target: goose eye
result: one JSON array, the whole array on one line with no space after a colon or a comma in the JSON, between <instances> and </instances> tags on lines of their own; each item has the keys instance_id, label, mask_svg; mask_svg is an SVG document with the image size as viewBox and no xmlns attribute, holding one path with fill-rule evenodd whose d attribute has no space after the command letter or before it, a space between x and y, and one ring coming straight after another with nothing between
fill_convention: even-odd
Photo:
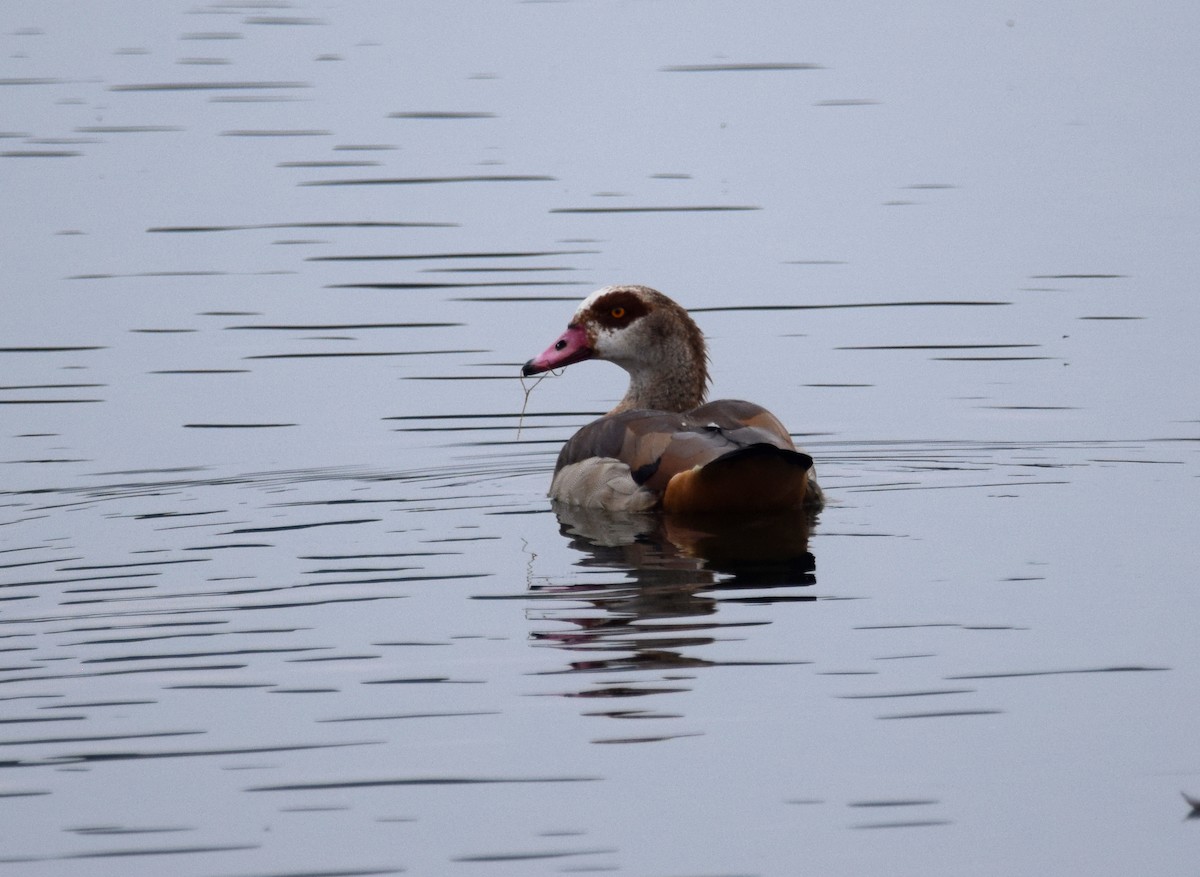
<instances>
[{"instance_id":1,"label":"goose eye","mask_svg":"<svg viewBox=\"0 0 1200 877\"><path fill-rule=\"evenodd\" d=\"M610 313L612 317L616 319L620 319L624 317L626 312L624 308L619 306L611 309Z\"/></svg>"}]
</instances>

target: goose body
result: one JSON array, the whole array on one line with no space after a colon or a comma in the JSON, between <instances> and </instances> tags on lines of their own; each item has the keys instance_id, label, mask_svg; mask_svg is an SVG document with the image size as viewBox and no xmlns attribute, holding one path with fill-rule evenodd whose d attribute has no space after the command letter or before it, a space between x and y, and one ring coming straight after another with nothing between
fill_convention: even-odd
<instances>
[{"instance_id":1,"label":"goose body","mask_svg":"<svg viewBox=\"0 0 1200 877\"><path fill-rule=\"evenodd\" d=\"M684 309L662 293L644 286L611 286L596 291L582 302L565 331L545 352L525 363L521 374L529 376L589 359L604 359L620 365L630 374L630 386L620 403L606 415L580 429L560 451L549 493L555 501L575 506L633 512L660 509L669 513L752 513L802 509L819 510L824 498L812 475L813 459L796 448L787 430L774 415L759 405L739 400L705 402L708 380L706 347L702 333Z\"/></svg>"}]
</instances>

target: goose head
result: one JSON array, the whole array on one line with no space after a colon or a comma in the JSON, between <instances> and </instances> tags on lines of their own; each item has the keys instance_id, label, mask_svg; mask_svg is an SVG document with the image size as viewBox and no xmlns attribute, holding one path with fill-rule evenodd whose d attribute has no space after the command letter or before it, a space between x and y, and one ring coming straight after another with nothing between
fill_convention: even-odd
<instances>
[{"instance_id":1,"label":"goose head","mask_svg":"<svg viewBox=\"0 0 1200 877\"><path fill-rule=\"evenodd\" d=\"M629 390L612 413L635 408L682 411L704 403L708 381L706 348L702 333L683 307L662 293L644 286L624 285L601 288L588 296L579 306L562 335L541 354L525 363L521 374L528 376L567 366L589 359L607 360L621 366L630 376Z\"/></svg>"}]
</instances>

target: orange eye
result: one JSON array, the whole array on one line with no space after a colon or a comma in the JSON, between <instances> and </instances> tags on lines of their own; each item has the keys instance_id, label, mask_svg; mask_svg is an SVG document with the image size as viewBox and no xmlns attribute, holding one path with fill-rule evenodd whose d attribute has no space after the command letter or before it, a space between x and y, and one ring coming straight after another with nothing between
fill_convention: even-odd
<instances>
[{"instance_id":1,"label":"orange eye","mask_svg":"<svg viewBox=\"0 0 1200 877\"><path fill-rule=\"evenodd\" d=\"M625 309L622 307L613 307L610 312L612 317L616 319L620 319L624 317L625 313Z\"/></svg>"}]
</instances>

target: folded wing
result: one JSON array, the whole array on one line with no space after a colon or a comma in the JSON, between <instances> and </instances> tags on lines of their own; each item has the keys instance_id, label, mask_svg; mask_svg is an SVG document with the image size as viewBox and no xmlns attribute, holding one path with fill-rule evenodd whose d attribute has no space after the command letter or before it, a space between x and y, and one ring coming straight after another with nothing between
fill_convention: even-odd
<instances>
[{"instance_id":1,"label":"folded wing","mask_svg":"<svg viewBox=\"0 0 1200 877\"><path fill-rule=\"evenodd\" d=\"M808 478L813 459L796 449L783 425L763 407L739 400L721 400L681 413L633 410L606 416L582 428L562 447L550 496L569 503L624 510L640 510L658 507L670 512L730 512L794 508L815 504Z\"/></svg>"}]
</instances>

